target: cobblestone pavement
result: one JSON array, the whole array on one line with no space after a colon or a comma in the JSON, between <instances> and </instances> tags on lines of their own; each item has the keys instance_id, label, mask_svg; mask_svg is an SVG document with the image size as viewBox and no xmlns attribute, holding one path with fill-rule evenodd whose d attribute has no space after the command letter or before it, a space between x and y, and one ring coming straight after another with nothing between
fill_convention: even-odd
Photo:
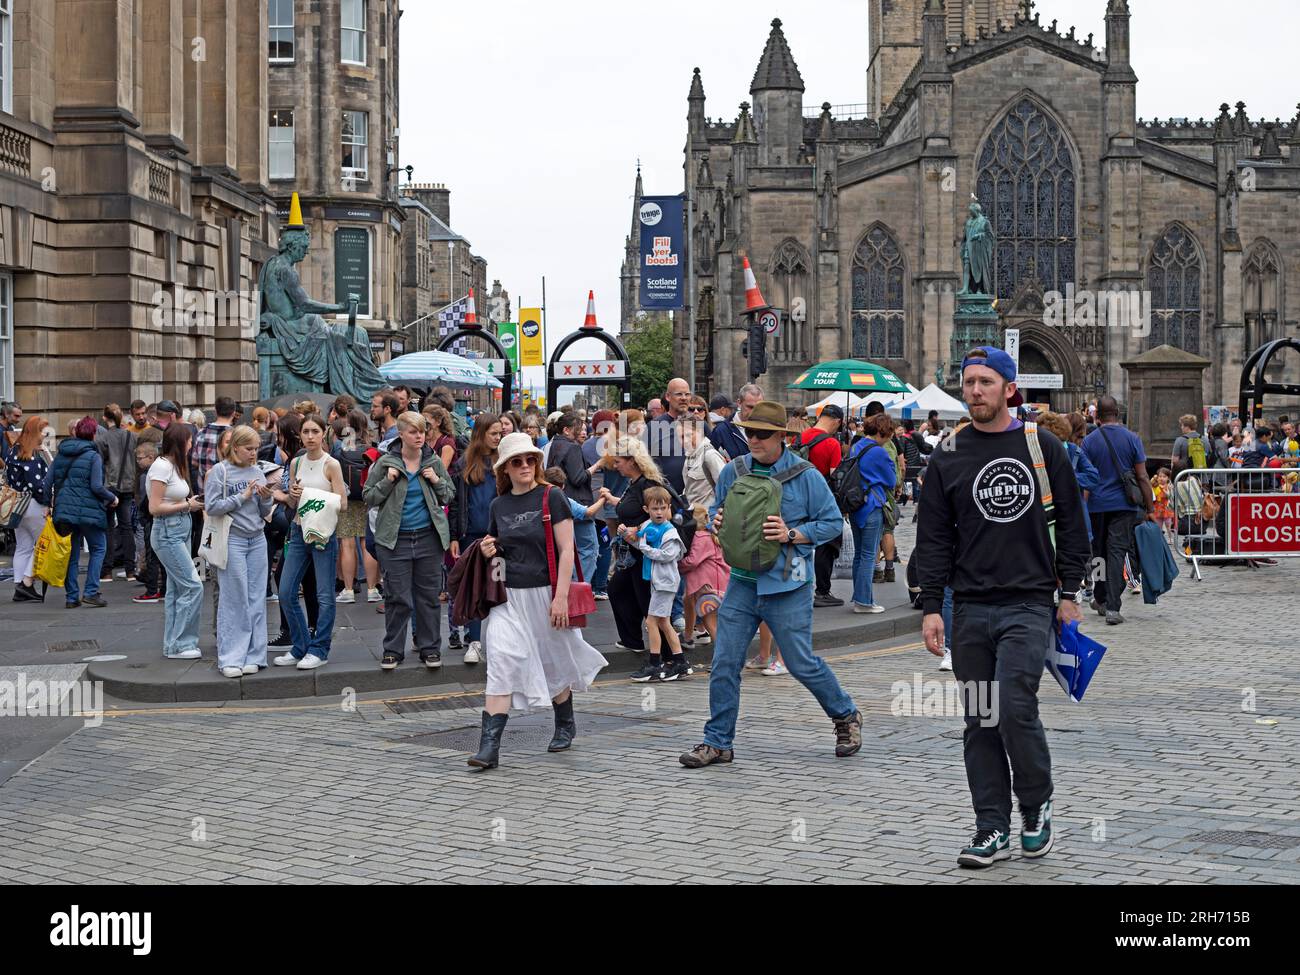
<instances>
[{"instance_id":1,"label":"cobblestone pavement","mask_svg":"<svg viewBox=\"0 0 1300 975\"><path fill-rule=\"evenodd\" d=\"M1055 766L1057 847L1042 861L1014 858L980 874L956 869L953 856L969 834L972 818L961 759L960 718L897 716L895 682L947 681L919 644L862 649L830 659L865 716L863 752L851 759L835 759L831 723L793 679L746 676L735 764L696 771L679 767L676 755L700 740L707 709L707 677L657 687L609 682L578 698L580 737L570 754L547 755L550 712L511 720L499 770L475 774L464 765L477 740L475 700L451 697L421 702L300 705L145 711L115 715L59 744L0 786L0 880L32 882L392 881L767 882L817 881L1243 883L1300 881L1300 713L1296 640L1277 599L1300 584L1300 565L1286 563L1273 569L1209 568L1201 584L1184 575L1158 606L1126 605L1127 625L1107 628L1091 615L1086 628L1111 648L1083 705L1073 705L1047 676L1041 694Z\"/></svg>"}]
</instances>

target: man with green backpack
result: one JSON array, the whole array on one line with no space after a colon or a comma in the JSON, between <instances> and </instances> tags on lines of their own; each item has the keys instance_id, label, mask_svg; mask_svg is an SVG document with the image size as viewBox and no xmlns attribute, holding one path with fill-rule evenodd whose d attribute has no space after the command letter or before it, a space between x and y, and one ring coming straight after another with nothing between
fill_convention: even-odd
<instances>
[{"instance_id":1,"label":"man with green backpack","mask_svg":"<svg viewBox=\"0 0 1300 975\"><path fill-rule=\"evenodd\" d=\"M761 623L768 623L790 673L811 691L835 725L837 757L853 755L861 748L861 715L826 663L812 652L813 558L815 547L840 536L844 519L825 479L815 467L785 448L786 410L780 403L761 400L738 426L743 429L751 452L730 462L718 476L715 502L708 515L732 574L718 616L718 633L710 679L710 719L706 724L703 742L679 758L690 769L731 761L740 694L740 679L749 645Z\"/></svg>"}]
</instances>

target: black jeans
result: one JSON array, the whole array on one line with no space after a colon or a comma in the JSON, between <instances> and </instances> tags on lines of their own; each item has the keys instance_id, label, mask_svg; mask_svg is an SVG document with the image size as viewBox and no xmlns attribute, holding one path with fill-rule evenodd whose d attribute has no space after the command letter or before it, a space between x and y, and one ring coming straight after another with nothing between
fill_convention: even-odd
<instances>
[{"instance_id":1,"label":"black jeans","mask_svg":"<svg viewBox=\"0 0 1300 975\"><path fill-rule=\"evenodd\" d=\"M412 613L415 619L414 633L415 645L421 659L440 653L441 639L439 594L442 579L443 549L436 529L428 528L420 531L399 532L396 544L392 549L377 544L376 549L384 580L385 622L384 653L394 653L401 661L404 657Z\"/></svg>"},{"instance_id":2,"label":"black jeans","mask_svg":"<svg viewBox=\"0 0 1300 975\"><path fill-rule=\"evenodd\" d=\"M1093 548L1094 556L1105 559L1105 575L1106 611L1120 612L1122 596L1125 590L1124 569L1125 557L1132 551L1133 567L1136 571L1137 556L1133 543L1137 514L1129 510L1090 513L1093 531Z\"/></svg>"},{"instance_id":3,"label":"black jeans","mask_svg":"<svg viewBox=\"0 0 1300 975\"><path fill-rule=\"evenodd\" d=\"M821 595L829 595L831 591L831 583L833 575L834 564L841 551L841 539L834 539L816 547L814 559L815 577L815 593Z\"/></svg>"},{"instance_id":4,"label":"black jeans","mask_svg":"<svg viewBox=\"0 0 1300 975\"><path fill-rule=\"evenodd\" d=\"M645 646L642 634L642 625L648 612L651 592L650 581L642 579L642 556L637 552L634 564L628 568L615 570L607 589L617 628L619 642L631 649L644 650Z\"/></svg>"},{"instance_id":5,"label":"black jeans","mask_svg":"<svg viewBox=\"0 0 1300 975\"><path fill-rule=\"evenodd\" d=\"M129 574L134 574L135 562L135 541L133 525L134 498L129 494L121 494L117 505L107 511L107 549L102 572L106 574L119 565Z\"/></svg>"},{"instance_id":6,"label":"black jeans","mask_svg":"<svg viewBox=\"0 0 1300 975\"><path fill-rule=\"evenodd\" d=\"M964 759L978 828L997 828L1009 833L1013 788L1022 810L1039 806L1052 797L1051 756L1039 714L1037 693L1049 646L1054 639L1051 604L989 605L958 601L953 608L952 662L955 679L963 685L965 710Z\"/></svg>"}]
</instances>

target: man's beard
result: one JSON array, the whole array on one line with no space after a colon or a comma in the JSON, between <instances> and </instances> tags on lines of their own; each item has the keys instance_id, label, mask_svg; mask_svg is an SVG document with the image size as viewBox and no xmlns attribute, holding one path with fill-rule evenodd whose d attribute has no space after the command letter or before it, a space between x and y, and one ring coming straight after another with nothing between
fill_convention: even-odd
<instances>
[{"instance_id":1,"label":"man's beard","mask_svg":"<svg viewBox=\"0 0 1300 975\"><path fill-rule=\"evenodd\" d=\"M975 405L968 404L968 406L972 419L979 422L989 422L997 416L999 411L998 405L988 402Z\"/></svg>"}]
</instances>

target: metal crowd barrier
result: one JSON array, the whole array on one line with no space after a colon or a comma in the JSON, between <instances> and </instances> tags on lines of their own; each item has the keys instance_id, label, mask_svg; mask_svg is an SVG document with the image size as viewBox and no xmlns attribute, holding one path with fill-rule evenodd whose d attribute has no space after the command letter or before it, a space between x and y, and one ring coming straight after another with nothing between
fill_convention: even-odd
<instances>
[{"instance_id":1,"label":"metal crowd barrier","mask_svg":"<svg viewBox=\"0 0 1300 975\"><path fill-rule=\"evenodd\" d=\"M1174 478L1170 509L1174 514L1174 542L1176 551L1191 565L1196 579L1201 580L1200 563L1300 557L1300 467L1260 468L1225 468L1181 470ZM1206 498L1214 498L1219 505L1211 518Z\"/></svg>"}]
</instances>

